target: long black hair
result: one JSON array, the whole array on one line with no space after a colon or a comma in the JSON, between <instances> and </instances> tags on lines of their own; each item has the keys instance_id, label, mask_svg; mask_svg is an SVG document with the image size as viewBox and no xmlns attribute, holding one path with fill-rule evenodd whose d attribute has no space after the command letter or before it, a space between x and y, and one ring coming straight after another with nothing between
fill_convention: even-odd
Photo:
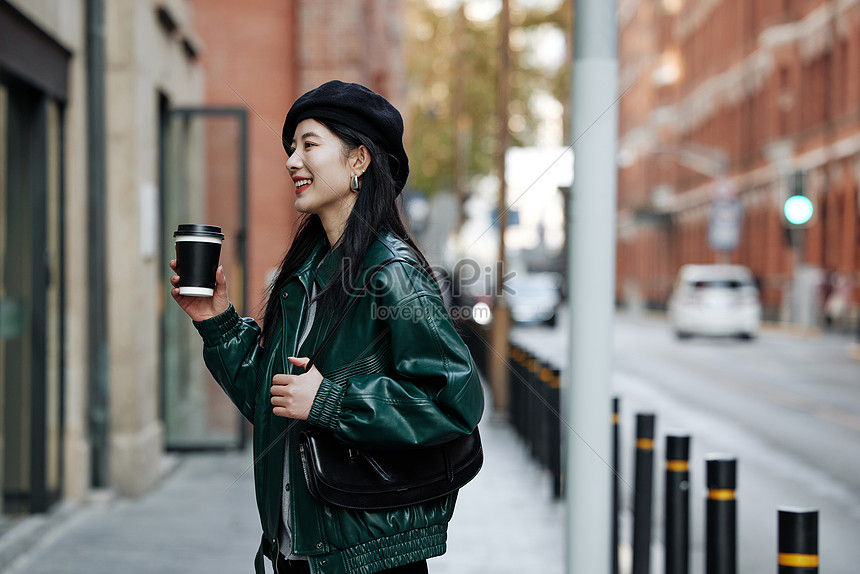
<instances>
[{"instance_id":1,"label":"long black hair","mask_svg":"<svg viewBox=\"0 0 860 574\"><path fill-rule=\"evenodd\" d=\"M325 126L341 140L345 157L362 145L366 147L371 158L370 165L362 177L361 187L340 240L342 247L342 264L338 266L331 280L316 297L318 308L333 312L345 302L351 291L349 287L357 284L366 252L382 230L387 230L408 244L414 252L418 260L431 277L435 277L428 262L409 235L397 203L398 189L390 170L390 161L397 161L365 135L346 125L336 121L314 118ZM268 346L275 331L280 315L279 292L302 266L318 244L327 239L321 220L316 214L306 214L301 218L293 241L281 263L275 279L269 287L263 320L262 346Z\"/></svg>"}]
</instances>

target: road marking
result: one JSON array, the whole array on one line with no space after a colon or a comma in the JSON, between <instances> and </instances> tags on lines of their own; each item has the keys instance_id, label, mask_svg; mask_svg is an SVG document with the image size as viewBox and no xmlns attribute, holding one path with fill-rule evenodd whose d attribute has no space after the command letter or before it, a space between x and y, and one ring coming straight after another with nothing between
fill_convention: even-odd
<instances>
[{"instance_id":1,"label":"road marking","mask_svg":"<svg viewBox=\"0 0 860 574\"><path fill-rule=\"evenodd\" d=\"M828 405L820 405L812 412L816 417L821 418L838 425L858 431L860 431L860 415L835 407Z\"/></svg>"}]
</instances>

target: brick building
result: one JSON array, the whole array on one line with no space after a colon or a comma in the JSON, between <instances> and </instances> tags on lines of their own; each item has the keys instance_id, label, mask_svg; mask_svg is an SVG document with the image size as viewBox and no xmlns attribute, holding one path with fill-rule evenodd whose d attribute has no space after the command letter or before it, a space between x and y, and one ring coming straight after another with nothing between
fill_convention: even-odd
<instances>
[{"instance_id":1,"label":"brick building","mask_svg":"<svg viewBox=\"0 0 860 574\"><path fill-rule=\"evenodd\" d=\"M243 4L228 0L192 0L196 28L204 46L200 59L206 71L206 106L245 106L249 109L248 138L248 209L247 276L249 313L261 318L260 301L267 285L267 277L282 258L296 219L292 186L285 168L286 157L280 142L283 120L292 102L304 92L331 79L359 82L384 95L405 114L405 78L402 36L403 21L402 2L395 0L365 0L358 2L339 2L332 0L261 0Z\"/></svg>"},{"instance_id":2,"label":"brick building","mask_svg":"<svg viewBox=\"0 0 860 574\"><path fill-rule=\"evenodd\" d=\"M860 175L860 79L855 72L860 64L860 0L619 0L619 54L621 90L632 86L621 102L619 122L619 167L618 299L662 308L669 294L678 268L685 263L733 262L749 266L760 282L766 318L798 322L805 316L812 322L820 321L826 299L846 311L837 320L850 321L860 305L860 213L858 205L858 179ZM741 237L736 249L724 252L713 251L708 240L709 205L715 196L736 196L742 204ZM798 181L815 206L815 215L802 236L789 237L781 216L786 190Z\"/></svg>"}]
</instances>

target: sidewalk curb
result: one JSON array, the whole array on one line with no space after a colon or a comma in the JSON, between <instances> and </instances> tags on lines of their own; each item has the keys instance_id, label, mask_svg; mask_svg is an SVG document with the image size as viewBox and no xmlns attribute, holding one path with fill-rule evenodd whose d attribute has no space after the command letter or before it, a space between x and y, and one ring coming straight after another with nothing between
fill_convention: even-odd
<instances>
[{"instance_id":1,"label":"sidewalk curb","mask_svg":"<svg viewBox=\"0 0 860 574\"><path fill-rule=\"evenodd\" d=\"M792 323L777 321L761 321L760 326L760 330L798 338L811 339L820 337L823 333L822 328L815 326L804 326ZM668 321L668 312L650 309L644 309L635 313L647 318L664 321ZM620 311L616 310L616 314L620 314L625 313L629 316L635 316L635 314L629 311Z\"/></svg>"},{"instance_id":2,"label":"sidewalk curb","mask_svg":"<svg viewBox=\"0 0 860 574\"><path fill-rule=\"evenodd\" d=\"M801 326L796 324L773 321L762 321L761 325L761 329L771 332L776 332L784 335L807 339L811 339L816 338L822 335L822 329L818 327Z\"/></svg>"},{"instance_id":3,"label":"sidewalk curb","mask_svg":"<svg viewBox=\"0 0 860 574\"><path fill-rule=\"evenodd\" d=\"M0 539L0 571L5 572L21 557L35 547L55 529L59 527L77 514L82 507L76 503L62 502L56 508L44 514L36 514L27 516L17 521L18 523L10 528Z\"/></svg>"},{"instance_id":4,"label":"sidewalk curb","mask_svg":"<svg viewBox=\"0 0 860 574\"><path fill-rule=\"evenodd\" d=\"M25 556L56 534L74 519L94 510L111 506L118 498L114 491L107 489L94 489L87 492L82 501L61 500L58 504L45 513L28 515L16 520L10 528L0 536L0 572L6 572L20 561L25 560ZM160 477L157 485L162 484L182 463L181 457L171 453L165 453L160 462Z\"/></svg>"}]
</instances>

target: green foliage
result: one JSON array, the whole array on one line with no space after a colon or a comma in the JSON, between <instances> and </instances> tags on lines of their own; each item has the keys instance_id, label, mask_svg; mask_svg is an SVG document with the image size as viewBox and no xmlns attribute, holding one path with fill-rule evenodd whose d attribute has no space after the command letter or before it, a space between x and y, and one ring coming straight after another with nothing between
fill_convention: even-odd
<instances>
[{"instance_id":1,"label":"green foliage","mask_svg":"<svg viewBox=\"0 0 860 574\"><path fill-rule=\"evenodd\" d=\"M459 11L435 9L426 0L409 0L406 25L407 68L410 103L407 146L411 165L410 187L428 194L454 187L456 140L455 96L458 82L462 82L463 101L460 122L465 153L465 170L467 178L475 175L492 173L496 166L498 150L498 74L500 58L499 16L486 21L474 21L462 17L458 36ZM566 12L566 1L554 12L512 10L512 28L511 57L510 146L533 145L538 121L529 101L538 89L550 93L561 102L567 102L569 72L564 64L551 73L534 64L528 56L530 33L542 26L553 26L564 32L571 24Z\"/></svg>"}]
</instances>

